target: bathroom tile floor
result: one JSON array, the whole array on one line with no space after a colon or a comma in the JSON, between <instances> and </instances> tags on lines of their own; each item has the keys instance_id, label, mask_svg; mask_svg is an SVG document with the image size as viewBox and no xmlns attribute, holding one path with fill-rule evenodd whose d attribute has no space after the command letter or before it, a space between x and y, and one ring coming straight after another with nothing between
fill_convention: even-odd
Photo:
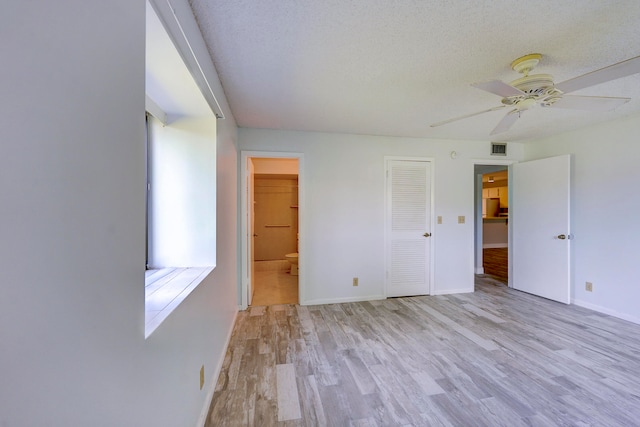
<instances>
[{"instance_id":1,"label":"bathroom tile floor","mask_svg":"<svg viewBox=\"0 0 640 427\"><path fill-rule=\"evenodd\" d=\"M254 291L251 306L264 306L284 304L298 304L298 276L291 276L289 272L290 264L285 260L282 261L259 261L255 262L254 277Z\"/></svg>"}]
</instances>

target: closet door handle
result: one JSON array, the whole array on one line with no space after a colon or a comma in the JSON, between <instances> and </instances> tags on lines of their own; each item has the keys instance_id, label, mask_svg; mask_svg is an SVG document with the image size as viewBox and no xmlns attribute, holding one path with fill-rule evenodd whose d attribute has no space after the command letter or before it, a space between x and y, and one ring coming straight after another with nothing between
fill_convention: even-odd
<instances>
[{"instance_id":1,"label":"closet door handle","mask_svg":"<svg viewBox=\"0 0 640 427\"><path fill-rule=\"evenodd\" d=\"M422 235L425 237L430 237L431 235L432 234L427 232Z\"/></svg>"}]
</instances>

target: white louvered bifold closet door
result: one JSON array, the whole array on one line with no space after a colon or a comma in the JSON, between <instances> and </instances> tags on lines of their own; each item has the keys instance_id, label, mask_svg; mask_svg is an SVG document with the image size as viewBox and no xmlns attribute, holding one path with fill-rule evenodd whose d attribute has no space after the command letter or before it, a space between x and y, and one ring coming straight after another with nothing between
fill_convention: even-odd
<instances>
[{"instance_id":1,"label":"white louvered bifold closet door","mask_svg":"<svg viewBox=\"0 0 640 427\"><path fill-rule=\"evenodd\" d=\"M398 296L421 295L429 294L430 285L431 213L431 163L427 161L389 160L387 172L387 216L386 233L387 237L386 260L387 271L386 292L387 297Z\"/></svg>"}]
</instances>

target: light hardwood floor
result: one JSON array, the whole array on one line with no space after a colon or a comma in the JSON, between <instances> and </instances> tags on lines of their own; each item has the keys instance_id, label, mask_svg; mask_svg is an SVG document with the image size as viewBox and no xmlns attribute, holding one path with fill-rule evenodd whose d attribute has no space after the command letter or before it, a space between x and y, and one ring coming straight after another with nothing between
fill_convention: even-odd
<instances>
[{"instance_id":1,"label":"light hardwood floor","mask_svg":"<svg viewBox=\"0 0 640 427\"><path fill-rule=\"evenodd\" d=\"M575 306L568 306L509 289L490 278L479 277L474 294L399 298L377 301L316 306L284 305L252 308L239 314L210 408L207 426L509 426L640 426L640 326Z\"/></svg>"}]
</instances>

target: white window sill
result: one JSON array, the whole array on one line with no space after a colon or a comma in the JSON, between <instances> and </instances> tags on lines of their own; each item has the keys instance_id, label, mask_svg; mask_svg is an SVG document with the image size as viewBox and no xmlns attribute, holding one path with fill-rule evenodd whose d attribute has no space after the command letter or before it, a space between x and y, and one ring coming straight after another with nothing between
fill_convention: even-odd
<instances>
[{"instance_id":1,"label":"white window sill","mask_svg":"<svg viewBox=\"0 0 640 427\"><path fill-rule=\"evenodd\" d=\"M154 270L147 270L145 274L145 338L149 337L151 334L188 295L196 288L213 269L213 267L200 267L196 268L166 268Z\"/></svg>"}]
</instances>

